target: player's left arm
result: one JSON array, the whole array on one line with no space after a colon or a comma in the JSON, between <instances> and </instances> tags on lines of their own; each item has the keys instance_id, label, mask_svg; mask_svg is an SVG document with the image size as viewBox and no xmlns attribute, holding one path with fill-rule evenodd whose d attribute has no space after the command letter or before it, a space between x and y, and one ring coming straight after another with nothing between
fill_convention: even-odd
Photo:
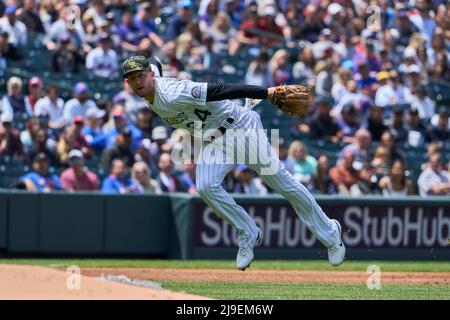
<instances>
[{"instance_id":1,"label":"player's left arm","mask_svg":"<svg viewBox=\"0 0 450 320\"><path fill-rule=\"evenodd\" d=\"M274 105L284 112L288 113L290 115L303 115L310 111L309 110L311 105L310 87L299 85L287 85L265 88L258 86L239 84L226 84L222 82L212 82L207 84L207 92L206 101L215 101L229 99L249 98L254 99L267 99Z\"/></svg>"},{"instance_id":2,"label":"player's left arm","mask_svg":"<svg viewBox=\"0 0 450 320\"><path fill-rule=\"evenodd\" d=\"M165 95L165 96L169 102L179 105L186 105L204 107L206 106L207 102L219 101L229 99L251 98L256 99L268 99L269 89L258 86L241 84L226 84L222 82L196 82L188 80L180 80L170 84Z\"/></svg>"},{"instance_id":3,"label":"player's left arm","mask_svg":"<svg viewBox=\"0 0 450 320\"><path fill-rule=\"evenodd\" d=\"M207 94L206 101L218 101L228 99L239 99L243 98L262 99L267 99L269 91L273 88L266 88L258 86L253 85L239 84L235 84L219 82L207 82Z\"/></svg>"}]
</instances>

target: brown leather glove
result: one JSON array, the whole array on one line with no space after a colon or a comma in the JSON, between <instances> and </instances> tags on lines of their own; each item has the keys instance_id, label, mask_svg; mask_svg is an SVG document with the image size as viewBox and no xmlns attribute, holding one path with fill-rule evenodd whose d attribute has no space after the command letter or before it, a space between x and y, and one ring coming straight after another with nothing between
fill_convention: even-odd
<instances>
[{"instance_id":1,"label":"brown leather glove","mask_svg":"<svg viewBox=\"0 0 450 320\"><path fill-rule=\"evenodd\" d=\"M311 87L307 86L297 85L284 85L280 86L269 88L268 93L268 100L270 101L281 110L286 113L290 115L303 115L307 113L310 109L312 100L310 94Z\"/></svg>"}]
</instances>

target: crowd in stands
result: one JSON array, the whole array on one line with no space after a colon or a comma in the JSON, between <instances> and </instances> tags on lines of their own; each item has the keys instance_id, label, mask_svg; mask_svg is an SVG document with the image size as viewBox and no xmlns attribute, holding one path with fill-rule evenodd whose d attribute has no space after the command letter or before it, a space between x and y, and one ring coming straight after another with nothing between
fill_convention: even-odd
<instances>
[{"instance_id":1,"label":"crowd in stands","mask_svg":"<svg viewBox=\"0 0 450 320\"><path fill-rule=\"evenodd\" d=\"M0 0L0 70L9 70L10 66L31 59L24 48L30 38L40 37L42 49L46 50L51 74L79 73L86 72L94 75L100 83L121 82L120 65L124 58L134 54L157 57L163 65L163 76L205 81L195 76L216 70L235 75L233 81L267 87L285 84L305 84L313 87L313 106L308 116L292 118L290 130L290 138L282 140L278 150L280 159L295 178L313 192L322 194L403 196L416 195L450 195L450 99L441 101L429 89L437 84L450 93L450 5L447 1L413 0L396 1L382 0L325 1L309 0L165 0L137 2L124 0ZM25 189L38 192L96 190L107 193L142 193L187 192L195 194L195 163L174 164L170 155L180 134L161 122L144 100L133 93L127 84L106 103L94 98L89 81L73 83L71 99L61 99L59 86L36 74L28 80L15 75L6 79L0 103L0 165L15 162L23 164L23 172L3 188ZM226 191L256 195L263 195L273 192L247 166L238 165L225 178L223 184ZM410 153L418 149L416 160L421 162L419 172L412 170ZM378 6L379 16L373 14L368 6ZM238 64L242 56L250 57L248 64ZM338 148L335 158L325 151ZM317 141L322 142L322 149L317 151Z\"/></svg>"}]
</instances>

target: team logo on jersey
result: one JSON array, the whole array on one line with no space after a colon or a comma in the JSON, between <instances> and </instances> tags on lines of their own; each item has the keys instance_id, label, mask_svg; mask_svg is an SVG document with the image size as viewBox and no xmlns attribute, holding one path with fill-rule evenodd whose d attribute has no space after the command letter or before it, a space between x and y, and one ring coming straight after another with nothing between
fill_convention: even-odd
<instances>
[{"instance_id":1,"label":"team logo on jersey","mask_svg":"<svg viewBox=\"0 0 450 320\"><path fill-rule=\"evenodd\" d=\"M165 121L171 125L175 125L181 123L187 119L188 117L188 115L186 113L182 112L177 115L177 116L169 118L163 118Z\"/></svg>"},{"instance_id":2,"label":"team logo on jersey","mask_svg":"<svg viewBox=\"0 0 450 320\"><path fill-rule=\"evenodd\" d=\"M198 86L196 86L192 88L191 93L191 94L194 98L199 99L201 95L201 88Z\"/></svg>"}]
</instances>

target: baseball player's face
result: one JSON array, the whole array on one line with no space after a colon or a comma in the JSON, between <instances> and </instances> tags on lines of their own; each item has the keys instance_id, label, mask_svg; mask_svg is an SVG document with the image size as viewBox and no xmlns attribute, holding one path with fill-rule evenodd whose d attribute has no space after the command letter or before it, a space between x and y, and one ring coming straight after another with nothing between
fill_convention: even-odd
<instances>
[{"instance_id":1,"label":"baseball player's face","mask_svg":"<svg viewBox=\"0 0 450 320\"><path fill-rule=\"evenodd\" d=\"M132 73L127 77L127 81L129 85L133 91L135 93L141 97L145 97L150 96L154 88L154 71L137 71Z\"/></svg>"}]
</instances>

